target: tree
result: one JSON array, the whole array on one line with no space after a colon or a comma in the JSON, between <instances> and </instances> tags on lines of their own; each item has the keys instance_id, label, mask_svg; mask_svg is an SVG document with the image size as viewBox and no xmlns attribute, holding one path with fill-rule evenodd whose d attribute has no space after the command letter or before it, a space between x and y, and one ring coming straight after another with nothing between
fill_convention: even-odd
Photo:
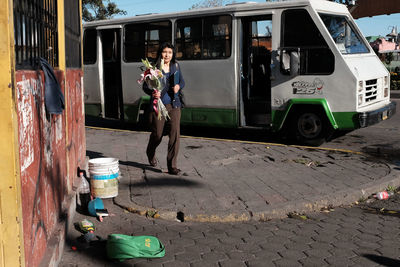
<instances>
[{"instance_id":1,"label":"tree","mask_svg":"<svg viewBox=\"0 0 400 267\"><path fill-rule=\"evenodd\" d=\"M394 56L392 52L385 54L385 63L388 65L390 65L391 61L392 62L394 58Z\"/></svg>"},{"instance_id":2,"label":"tree","mask_svg":"<svg viewBox=\"0 0 400 267\"><path fill-rule=\"evenodd\" d=\"M189 9L196 9L201 8L216 7L223 6L223 5L228 3L228 1L224 0L204 0L196 4L192 5L193 6ZM237 1L232 1L229 3L234 3Z\"/></svg>"},{"instance_id":3,"label":"tree","mask_svg":"<svg viewBox=\"0 0 400 267\"><path fill-rule=\"evenodd\" d=\"M126 15L127 13L126 11L119 9L115 3L110 0L82 0L82 5L83 9L82 13L82 17L84 21L102 20L109 19L113 18L114 16L119 14L122 15ZM103 3L106 2L106 5Z\"/></svg>"}]
</instances>

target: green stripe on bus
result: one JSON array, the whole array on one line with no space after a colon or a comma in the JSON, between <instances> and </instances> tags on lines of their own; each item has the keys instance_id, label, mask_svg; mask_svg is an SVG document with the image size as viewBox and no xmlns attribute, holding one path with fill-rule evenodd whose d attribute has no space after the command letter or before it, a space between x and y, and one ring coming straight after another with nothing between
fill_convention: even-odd
<instances>
[{"instance_id":1,"label":"green stripe on bus","mask_svg":"<svg viewBox=\"0 0 400 267\"><path fill-rule=\"evenodd\" d=\"M101 113L101 105L99 104L85 104L85 115L95 116L98 117Z\"/></svg>"},{"instance_id":2,"label":"green stripe on bus","mask_svg":"<svg viewBox=\"0 0 400 267\"><path fill-rule=\"evenodd\" d=\"M360 128L358 113L356 112L333 112L333 115L338 125L338 129L342 129L343 130L348 129L348 130Z\"/></svg>"},{"instance_id":3,"label":"green stripe on bus","mask_svg":"<svg viewBox=\"0 0 400 267\"><path fill-rule=\"evenodd\" d=\"M234 128L238 127L237 110L233 109L209 108L188 108L186 107L182 109L181 120L182 125L204 126L223 127L230 128ZM124 105L125 117L125 121L134 123L138 122L138 118L139 106L137 105ZM146 98L138 104L146 103Z\"/></svg>"},{"instance_id":4,"label":"green stripe on bus","mask_svg":"<svg viewBox=\"0 0 400 267\"><path fill-rule=\"evenodd\" d=\"M232 128L238 127L237 110L233 109L206 108L182 108L181 123L184 125L212 126Z\"/></svg>"},{"instance_id":5,"label":"green stripe on bus","mask_svg":"<svg viewBox=\"0 0 400 267\"><path fill-rule=\"evenodd\" d=\"M334 129L354 129L359 128L358 118L356 112L331 112L331 111L327 102L326 99L291 99L288 103L286 110L273 110L271 115L273 124L273 130L278 131L282 128L284 123L288 117L290 111L294 105L318 105L323 108L328 119Z\"/></svg>"},{"instance_id":6,"label":"green stripe on bus","mask_svg":"<svg viewBox=\"0 0 400 267\"><path fill-rule=\"evenodd\" d=\"M149 104L150 102L150 96L149 96L145 95L147 96L142 96L139 100L134 103L136 104L125 104L124 107L124 120L127 122L131 123L135 123L139 122L139 113L140 109L145 109L145 107L140 107L144 104Z\"/></svg>"}]
</instances>

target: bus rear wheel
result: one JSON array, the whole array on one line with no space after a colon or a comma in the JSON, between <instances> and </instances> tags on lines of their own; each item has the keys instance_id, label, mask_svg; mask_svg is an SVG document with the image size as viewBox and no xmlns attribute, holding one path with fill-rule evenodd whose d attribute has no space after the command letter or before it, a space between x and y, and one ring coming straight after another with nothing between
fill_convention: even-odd
<instances>
[{"instance_id":1,"label":"bus rear wheel","mask_svg":"<svg viewBox=\"0 0 400 267\"><path fill-rule=\"evenodd\" d=\"M329 126L324 115L320 112L316 110L312 110L308 111L304 111L300 112L294 116L294 119L292 123L293 129L295 129L295 139L302 144L307 145L314 146L318 146L325 142L328 132L328 128Z\"/></svg>"}]
</instances>

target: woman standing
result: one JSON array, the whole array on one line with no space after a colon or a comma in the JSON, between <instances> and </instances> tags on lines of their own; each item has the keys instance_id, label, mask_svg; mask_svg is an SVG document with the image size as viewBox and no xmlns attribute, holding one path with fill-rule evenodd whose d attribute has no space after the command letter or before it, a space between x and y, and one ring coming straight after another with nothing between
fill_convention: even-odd
<instances>
[{"instance_id":1,"label":"woman standing","mask_svg":"<svg viewBox=\"0 0 400 267\"><path fill-rule=\"evenodd\" d=\"M167 120L162 116L160 121L157 117L157 111L153 105L150 113L151 133L146 151L148 159L150 165L154 167L157 165L157 160L155 156L156 149L161 142L165 124L169 124L168 131L169 138L167 160L168 174L177 175L180 171L177 167L177 160L180 142L180 126L181 110L183 103L181 90L184 88L185 84L179 65L175 59L175 50L173 45L169 43L163 43L160 48L157 56L156 67L160 68L161 64L161 60L163 60L162 71L165 81L165 86L161 92L149 89L145 82L143 87L144 91L151 96L151 103L154 103L154 100L162 101L168 111L170 118Z\"/></svg>"}]
</instances>

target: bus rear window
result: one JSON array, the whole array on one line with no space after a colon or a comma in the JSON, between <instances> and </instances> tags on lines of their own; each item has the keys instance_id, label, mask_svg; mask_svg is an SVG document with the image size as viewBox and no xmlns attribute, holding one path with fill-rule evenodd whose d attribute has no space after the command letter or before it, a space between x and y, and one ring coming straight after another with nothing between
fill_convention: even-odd
<instances>
[{"instance_id":1,"label":"bus rear window","mask_svg":"<svg viewBox=\"0 0 400 267\"><path fill-rule=\"evenodd\" d=\"M167 42L171 42L172 33L171 22L169 21L163 21L161 22L155 22L135 24L130 24L125 26L124 51L124 58L126 62L139 62L143 59L147 58L150 60L156 60L157 53L161 43Z\"/></svg>"},{"instance_id":2,"label":"bus rear window","mask_svg":"<svg viewBox=\"0 0 400 267\"><path fill-rule=\"evenodd\" d=\"M228 14L223 16L217 16L193 19L182 19L177 21L176 33L175 33L177 56L178 59L219 59L231 57L232 19Z\"/></svg>"}]
</instances>

